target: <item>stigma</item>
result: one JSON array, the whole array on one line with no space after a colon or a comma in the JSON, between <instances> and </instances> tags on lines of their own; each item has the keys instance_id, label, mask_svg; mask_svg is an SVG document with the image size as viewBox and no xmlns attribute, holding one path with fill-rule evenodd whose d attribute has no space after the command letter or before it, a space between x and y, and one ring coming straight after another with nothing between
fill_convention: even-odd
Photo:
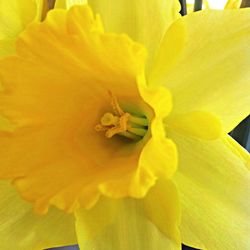
<instances>
[{"instance_id":1,"label":"stigma","mask_svg":"<svg viewBox=\"0 0 250 250\"><path fill-rule=\"evenodd\" d=\"M145 117L137 116L133 114L123 111L118 102L116 97L110 91L109 93L111 100L111 104L113 111L113 113L110 112L104 113L100 120L100 123L95 126L95 130L98 132L105 132L105 137L110 138L116 135L122 136L133 140L138 141L142 139L146 134L148 130L148 119Z\"/></svg>"}]
</instances>

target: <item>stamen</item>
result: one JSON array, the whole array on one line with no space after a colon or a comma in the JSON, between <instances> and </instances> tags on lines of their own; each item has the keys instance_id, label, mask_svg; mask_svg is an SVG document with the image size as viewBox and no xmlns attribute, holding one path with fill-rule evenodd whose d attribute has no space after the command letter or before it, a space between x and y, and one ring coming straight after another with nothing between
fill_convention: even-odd
<instances>
[{"instance_id":1,"label":"stamen","mask_svg":"<svg viewBox=\"0 0 250 250\"><path fill-rule=\"evenodd\" d=\"M124 112L120 107L116 97L115 97L111 91L109 91L109 94L111 98L111 105L113 109L115 114L121 116L125 113Z\"/></svg>"},{"instance_id":2,"label":"stamen","mask_svg":"<svg viewBox=\"0 0 250 250\"><path fill-rule=\"evenodd\" d=\"M123 111L120 106L115 96L110 92L109 93L109 94L111 98L111 105L113 109L114 113L115 114L113 114L109 112L106 113L101 117L100 124L99 124L95 126L95 130L99 132L101 131L105 131L105 137L110 138L117 134L133 140L137 141L141 139L146 135L148 127L148 122L147 118L135 116Z\"/></svg>"},{"instance_id":3,"label":"stamen","mask_svg":"<svg viewBox=\"0 0 250 250\"><path fill-rule=\"evenodd\" d=\"M107 126L116 125L119 123L119 117L115 116L111 113L105 113L101 119L101 123L103 126Z\"/></svg>"},{"instance_id":4,"label":"stamen","mask_svg":"<svg viewBox=\"0 0 250 250\"><path fill-rule=\"evenodd\" d=\"M148 122L147 118L138 117L130 115L132 116L129 117L129 121L132 123L143 126L148 126Z\"/></svg>"},{"instance_id":5,"label":"stamen","mask_svg":"<svg viewBox=\"0 0 250 250\"><path fill-rule=\"evenodd\" d=\"M127 126L128 118L129 114L127 113L124 114L124 115L119 118L119 121L117 125L115 125L109 129L107 131L105 135L106 135L106 137L110 138L116 134L118 134L126 131L127 130Z\"/></svg>"},{"instance_id":6,"label":"stamen","mask_svg":"<svg viewBox=\"0 0 250 250\"><path fill-rule=\"evenodd\" d=\"M122 136L123 136L129 139L131 139L135 141L139 141L141 138L141 137L131 133L127 131L123 132L118 134Z\"/></svg>"},{"instance_id":7,"label":"stamen","mask_svg":"<svg viewBox=\"0 0 250 250\"><path fill-rule=\"evenodd\" d=\"M144 137L147 132L147 129L142 128L138 128L128 127L128 129L127 130L132 133L139 136Z\"/></svg>"}]
</instances>

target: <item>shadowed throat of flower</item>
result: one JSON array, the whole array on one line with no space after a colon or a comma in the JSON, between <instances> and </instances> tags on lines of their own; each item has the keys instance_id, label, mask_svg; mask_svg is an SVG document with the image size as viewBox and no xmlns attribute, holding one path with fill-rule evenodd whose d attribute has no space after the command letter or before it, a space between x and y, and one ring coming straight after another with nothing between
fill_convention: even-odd
<instances>
[{"instance_id":1,"label":"shadowed throat of flower","mask_svg":"<svg viewBox=\"0 0 250 250\"><path fill-rule=\"evenodd\" d=\"M109 93L111 100L111 105L113 109L113 113L108 112L103 115L100 121L100 124L96 125L95 128L98 132L104 131L107 138L111 138L115 135L119 135L125 137L134 141L138 141L142 139L146 134L148 130L148 118L144 115L138 115L123 111L118 102L116 97L110 91Z\"/></svg>"},{"instance_id":2,"label":"shadowed throat of flower","mask_svg":"<svg viewBox=\"0 0 250 250\"><path fill-rule=\"evenodd\" d=\"M5 90L1 93L0 104L7 118L16 123L7 132L13 134L4 138L16 153L14 157L1 160L2 169L1 177L11 179L23 198L34 203L37 212L46 213L51 204L70 213L79 207L92 208L102 195L114 198L121 198L125 197L142 198L155 183L158 178L170 178L176 170L176 149L174 143L166 137L163 121L171 110L171 96L165 88L148 87L144 73L146 61L146 50L143 45L135 42L126 35L105 33L99 15L95 16L87 5L73 7L69 10L50 11L43 23L32 23L17 40L17 55L0 61L1 75Z\"/></svg>"}]
</instances>

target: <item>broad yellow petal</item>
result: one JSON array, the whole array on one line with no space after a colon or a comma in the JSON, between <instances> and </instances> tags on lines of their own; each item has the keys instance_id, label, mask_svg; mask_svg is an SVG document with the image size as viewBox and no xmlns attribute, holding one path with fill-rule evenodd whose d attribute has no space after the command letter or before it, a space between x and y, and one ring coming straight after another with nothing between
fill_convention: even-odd
<instances>
[{"instance_id":1,"label":"broad yellow petal","mask_svg":"<svg viewBox=\"0 0 250 250\"><path fill-rule=\"evenodd\" d=\"M250 248L250 240L249 236L250 230L250 173L246 166L250 161L249 154L245 153L243 158L239 150L229 143L227 137L211 141L205 141L188 137L175 133L169 133L169 136L174 140L177 145L179 153L179 169L174 179L180 194L180 198L182 210L181 233L183 243L201 249L225 250L232 249L239 249L246 250Z\"/></svg>"},{"instance_id":2,"label":"broad yellow petal","mask_svg":"<svg viewBox=\"0 0 250 250\"><path fill-rule=\"evenodd\" d=\"M149 52L149 60L151 60L155 52L158 48L161 40L165 32L174 20L180 17L179 10L180 12L180 6L179 1L175 0L138 0L134 1L120 0L89 0L88 2L96 12L100 14L105 27L108 31L127 34L135 40L144 44L147 48Z\"/></svg>"},{"instance_id":3,"label":"broad yellow petal","mask_svg":"<svg viewBox=\"0 0 250 250\"><path fill-rule=\"evenodd\" d=\"M205 111L215 115L222 121L222 129L229 132L242 120L250 113L250 97L249 93L250 89L250 76L249 72L250 56L250 49L249 45L250 41L250 9L242 9L240 10L214 11L210 10L193 13L182 18L176 21L166 35L159 53L158 60L153 69L149 81L151 85L160 84L169 88L172 93L174 103L172 115L181 115L189 112L200 111ZM178 36L182 41L178 41L179 50L176 50L175 39L171 39L171 36L177 37L176 33L181 33Z\"/></svg>"},{"instance_id":4,"label":"broad yellow petal","mask_svg":"<svg viewBox=\"0 0 250 250\"><path fill-rule=\"evenodd\" d=\"M225 6L225 9L236 9L240 8L242 0L228 0Z\"/></svg>"},{"instance_id":5,"label":"broad yellow petal","mask_svg":"<svg viewBox=\"0 0 250 250\"><path fill-rule=\"evenodd\" d=\"M236 154L242 159L249 170L250 170L250 169L249 152L244 148L235 140L230 136L229 135L224 138L224 142L228 144L228 147L230 147L232 151Z\"/></svg>"},{"instance_id":6,"label":"broad yellow petal","mask_svg":"<svg viewBox=\"0 0 250 250\"><path fill-rule=\"evenodd\" d=\"M81 240L79 241L84 243L84 242L93 240L99 234L110 224L111 224L115 217L119 207L119 203L114 200L102 197L96 205L92 208L87 210L84 208L79 209L75 212L76 222L76 226L77 230L79 227L78 238Z\"/></svg>"},{"instance_id":7,"label":"broad yellow petal","mask_svg":"<svg viewBox=\"0 0 250 250\"><path fill-rule=\"evenodd\" d=\"M160 179L162 180L157 181L156 185L151 189L147 195L143 200L145 210L146 214L151 221L157 226L160 231L166 235L167 237L180 244L181 242L180 240L179 227L181 219L180 216L181 210L178 197L177 191L175 185L169 180Z\"/></svg>"},{"instance_id":8,"label":"broad yellow petal","mask_svg":"<svg viewBox=\"0 0 250 250\"><path fill-rule=\"evenodd\" d=\"M43 10L43 0L4 0L0 2L0 57L8 55L15 53L15 48L14 43L16 38L21 31L23 31L28 24L35 19L40 20Z\"/></svg>"},{"instance_id":9,"label":"broad yellow petal","mask_svg":"<svg viewBox=\"0 0 250 250\"><path fill-rule=\"evenodd\" d=\"M211 140L215 139L219 137L221 133L221 124L219 119L210 113L206 112L196 111L192 112L191 112L181 115L177 115L172 117L172 119L166 119L166 125L167 129L169 127L179 132L180 133L204 139Z\"/></svg>"},{"instance_id":10,"label":"broad yellow petal","mask_svg":"<svg viewBox=\"0 0 250 250\"><path fill-rule=\"evenodd\" d=\"M15 38L20 31L24 30L24 29L28 23L32 21L35 17L36 13L36 1L32 0L33 1L27 0L11 0L9 1L5 0L0 2L0 39L11 38Z\"/></svg>"},{"instance_id":11,"label":"broad yellow petal","mask_svg":"<svg viewBox=\"0 0 250 250\"><path fill-rule=\"evenodd\" d=\"M51 209L49 213L45 216L40 216L34 213L32 205L22 200L19 196L14 188L7 181L0 181L0 249L35 250L39 250L59 246L74 244L77 242L75 233L74 222L74 216L66 214L56 209Z\"/></svg>"},{"instance_id":12,"label":"broad yellow petal","mask_svg":"<svg viewBox=\"0 0 250 250\"><path fill-rule=\"evenodd\" d=\"M181 249L181 244L172 239L169 238L157 229L157 228L148 218L146 214L141 200L125 199L120 200L106 200L104 203L100 202L97 208L94 208L89 211L80 210L76 212L76 230L80 249L98 249L121 250L135 249L138 250L166 250L164 249L174 250ZM156 210L155 213L159 212L155 206ZM162 210L160 206L158 210Z\"/></svg>"}]
</instances>

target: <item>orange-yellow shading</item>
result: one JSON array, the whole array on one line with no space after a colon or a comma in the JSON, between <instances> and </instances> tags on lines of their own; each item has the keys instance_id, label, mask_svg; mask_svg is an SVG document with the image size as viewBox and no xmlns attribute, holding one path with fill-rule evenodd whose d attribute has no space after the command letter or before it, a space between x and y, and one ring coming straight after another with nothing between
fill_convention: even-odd
<instances>
[{"instance_id":1,"label":"orange-yellow shading","mask_svg":"<svg viewBox=\"0 0 250 250\"><path fill-rule=\"evenodd\" d=\"M35 210L45 214L51 204L70 212L81 206L88 208L92 207L98 200L101 194L116 198L131 196L138 198L143 197L161 174L168 177L174 173L176 166L176 152L174 144L166 138L161 121L171 109L171 97L166 94L166 101L163 106L168 112L160 112L162 108L151 104L149 99L158 96L158 90L151 91L147 96L147 87L144 76L144 68L146 57L146 51L143 46L131 40L128 36L105 33L99 16L93 16L91 9L86 5L72 7L69 11L61 10L51 11L43 23L32 23L16 42L17 55L0 60L0 79L3 84L3 90L0 94L0 114L11 123L15 129L0 131L0 178L12 179L24 199L35 203ZM108 91L112 92L119 102L122 110L131 114L143 114L151 123L148 128L147 134L139 141L132 141L117 135L109 139L94 129L99 122L102 115L108 112L112 112ZM163 160L164 154L168 155L169 161ZM155 149L156 144L162 146L162 149Z\"/></svg>"}]
</instances>

